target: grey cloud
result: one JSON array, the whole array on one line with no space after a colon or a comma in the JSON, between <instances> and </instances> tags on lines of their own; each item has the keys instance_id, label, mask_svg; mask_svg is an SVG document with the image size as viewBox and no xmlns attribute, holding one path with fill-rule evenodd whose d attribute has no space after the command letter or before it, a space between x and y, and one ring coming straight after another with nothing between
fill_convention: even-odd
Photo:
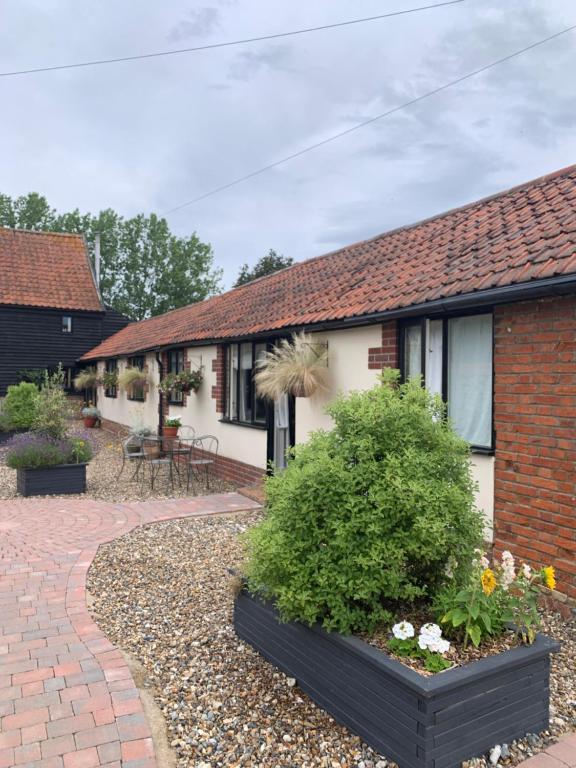
<instances>
[{"instance_id":1,"label":"grey cloud","mask_svg":"<svg viewBox=\"0 0 576 768\"><path fill-rule=\"evenodd\" d=\"M290 69L291 57L291 46L283 44L268 46L263 51L243 51L236 56L230 67L228 77L232 80L242 81L246 82L262 71L286 71Z\"/></svg>"},{"instance_id":2,"label":"grey cloud","mask_svg":"<svg viewBox=\"0 0 576 768\"><path fill-rule=\"evenodd\" d=\"M168 37L169 41L178 42L193 38L204 37L215 31L220 25L221 17L221 13L217 8L211 7L203 7L190 11L188 18L177 23L169 32Z\"/></svg>"}]
</instances>

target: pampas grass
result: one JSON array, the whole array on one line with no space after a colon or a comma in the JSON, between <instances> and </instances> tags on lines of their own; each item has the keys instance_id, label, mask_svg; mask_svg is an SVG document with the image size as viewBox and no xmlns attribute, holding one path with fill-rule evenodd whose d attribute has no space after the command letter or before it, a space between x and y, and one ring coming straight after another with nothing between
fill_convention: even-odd
<instances>
[{"instance_id":1,"label":"pampas grass","mask_svg":"<svg viewBox=\"0 0 576 768\"><path fill-rule=\"evenodd\" d=\"M93 388L98 384L98 378L97 369L90 367L79 372L73 381L74 387L77 390L83 390Z\"/></svg>"},{"instance_id":2,"label":"pampas grass","mask_svg":"<svg viewBox=\"0 0 576 768\"><path fill-rule=\"evenodd\" d=\"M148 374L144 371L136 367L126 367L118 376L118 383L121 388L128 391L134 384L139 383L145 384L148 380Z\"/></svg>"},{"instance_id":3,"label":"pampas grass","mask_svg":"<svg viewBox=\"0 0 576 768\"><path fill-rule=\"evenodd\" d=\"M276 401L284 393L307 397L326 387L327 366L328 358L327 349L324 343L315 342L309 334L301 333L292 335L292 340L283 339L270 351L257 361L255 379L257 391L260 396Z\"/></svg>"}]
</instances>

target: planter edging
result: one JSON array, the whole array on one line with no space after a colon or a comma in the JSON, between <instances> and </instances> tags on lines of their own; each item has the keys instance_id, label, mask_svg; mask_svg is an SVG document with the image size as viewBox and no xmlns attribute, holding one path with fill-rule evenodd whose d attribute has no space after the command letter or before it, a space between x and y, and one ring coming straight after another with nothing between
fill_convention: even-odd
<instances>
[{"instance_id":1,"label":"planter edging","mask_svg":"<svg viewBox=\"0 0 576 768\"><path fill-rule=\"evenodd\" d=\"M272 605L244 591L235 599L234 624L237 634L281 670L298 681L299 686L320 706L376 750L395 760L401 768L456 768L462 761L482 754L496 743L508 742L530 731L542 731L548 726L549 656L561 646L544 635L538 635L533 645L520 647L429 677L423 676L358 638L328 633L319 626L309 627L294 622L281 623Z\"/></svg>"}]
</instances>

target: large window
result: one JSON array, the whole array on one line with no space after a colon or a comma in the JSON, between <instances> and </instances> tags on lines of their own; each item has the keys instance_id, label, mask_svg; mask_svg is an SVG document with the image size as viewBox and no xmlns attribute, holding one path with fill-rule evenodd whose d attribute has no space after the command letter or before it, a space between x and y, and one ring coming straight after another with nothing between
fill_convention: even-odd
<instances>
[{"instance_id":1,"label":"large window","mask_svg":"<svg viewBox=\"0 0 576 768\"><path fill-rule=\"evenodd\" d=\"M107 374L117 374L117 359L108 359L105 363L105 370ZM106 386L104 392L105 396L111 398L117 398L117 385L111 386Z\"/></svg>"},{"instance_id":2,"label":"large window","mask_svg":"<svg viewBox=\"0 0 576 768\"><path fill-rule=\"evenodd\" d=\"M143 381L132 383L128 396L128 400L139 401L145 401L145 385ZM128 366L144 370L145 362L145 358L142 354L138 356L133 356L128 358Z\"/></svg>"},{"instance_id":3,"label":"large window","mask_svg":"<svg viewBox=\"0 0 576 768\"><path fill-rule=\"evenodd\" d=\"M265 343L244 342L239 344L230 344L227 349L226 382L227 386L226 397L226 410L225 417L229 420L241 423L262 426L266 426L266 410L265 401L257 396L253 377L256 361L265 354L267 348Z\"/></svg>"},{"instance_id":4,"label":"large window","mask_svg":"<svg viewBox=\"0 0 576 768\"><path fill-rule=\"evenodd\" d=\"M176 374L181 373L184 369L184 351L180 349L178 350L171 350L168 354L168 374ZM183 405L184 401L184 396L182 391L171 390L169 397L169 404Z\"/></svg>"},{"instance_id":5,"label":"large window","mask_svg":"<svg viewBox=\"0 0 576 768\"><path fill-rule=\"evenodd\" d=\"M493 448L492 405L493 376L492 371L493 323L491 314L480 314L442 319L422 319L404 324L401 331L402 369L404 379L419 377L431 392L442 395L448 406L448 414L457 432L475 448L488 449Z\"/></svg>"}]
</instances>

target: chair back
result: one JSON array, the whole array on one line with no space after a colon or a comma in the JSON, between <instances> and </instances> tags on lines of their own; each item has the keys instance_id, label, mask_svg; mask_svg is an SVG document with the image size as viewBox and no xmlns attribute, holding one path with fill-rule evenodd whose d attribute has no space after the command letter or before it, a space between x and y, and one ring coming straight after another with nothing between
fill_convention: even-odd
<instances>
[{"instance_id":1,"label":"chair back","mask_svg":"<svg viewBox=\"0 0 576 768\"><path fill-rule=\"evenodd\" d=\"M144 455L144 460L153 460L159 458L161 446L158 440L147 438L142 438L142 451Z\"/></svg>"},{"instance_id":2,"label":"chair back","mask_svg":"<svg viewBox=\"0 0 576 768\"><path fill-rule=\"evenodd\" d=\"M143 438L137 435L130 435L122 441L122 448L124 455L129 455L133 453L138 453L142 451L142 440Z\"/></svg>"},{"instance_id":3,"label":"chair back","mask_svg":"<svg viewBox=\"0 0 576 768\"><path fill-rule=\"evenodd\" d=\"M192 426L186 425L181 425L179 429L178 436L183 440L190 440L196 436L196 430Z\"/></svg>"},{"instance_id":4,"label":"chair back","mask_svg":"<svg viewBox=\"0 0 576 768\"><path fill-rule=\"evenodd\" d=\"M191 444L191 457L193 458L209 460L216 464L219 448L219 443L218 438L213 435L202 435L194 438Z\"/></svg>"}]
</instances>

